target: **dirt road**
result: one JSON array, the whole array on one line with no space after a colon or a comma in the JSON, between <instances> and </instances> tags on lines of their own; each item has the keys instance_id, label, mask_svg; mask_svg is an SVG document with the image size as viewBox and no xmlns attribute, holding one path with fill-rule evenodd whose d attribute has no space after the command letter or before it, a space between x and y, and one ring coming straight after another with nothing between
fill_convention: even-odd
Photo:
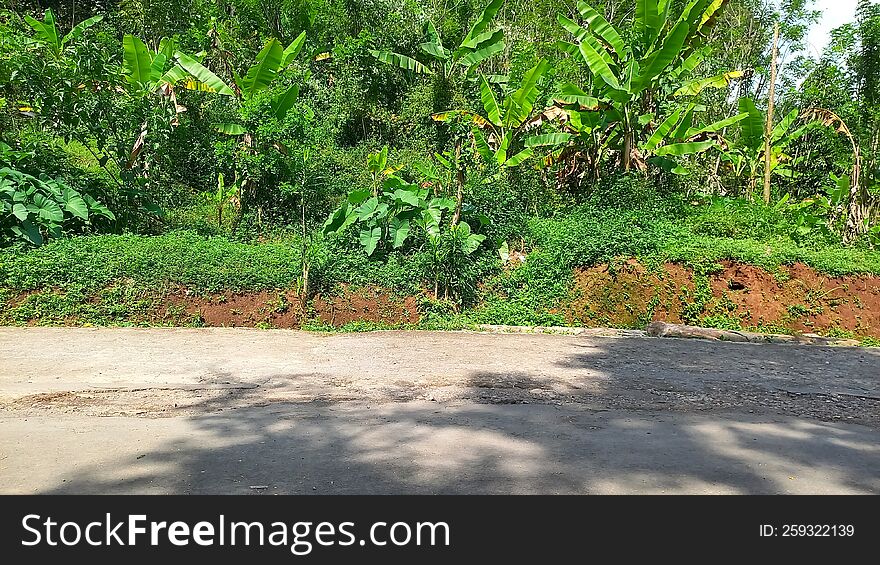
<instances>
[{"instance_id":1,"label":"dirt road","mask_svg":"<svg viewBox=\"0 0 880 565\"><path fill-rule=\"evenodd\" d=\"M322 335L283 330L211 329L98 329L0 328L0 493L854 493L880 493L880 349L717 343L691 340L477 333L399 332Z\"/></svg>"}]
</instances>

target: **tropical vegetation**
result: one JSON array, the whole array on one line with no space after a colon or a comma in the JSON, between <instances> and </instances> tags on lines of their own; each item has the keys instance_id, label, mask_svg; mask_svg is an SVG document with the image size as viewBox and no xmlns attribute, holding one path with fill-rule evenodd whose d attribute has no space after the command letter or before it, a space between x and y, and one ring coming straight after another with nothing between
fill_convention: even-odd
<instances>
[{"instance_id":1,"label":"tropical vegetation","mask_svg":"<svg viewBox=\"0 0 880 565\"><path fill-rule=\"evenodd\" d=\"M66 289L83 300L127 280L140 289L246 290L296 287L305 313L311 299L339 284L374 285L424 297L426 311L485 322L558 323L553 310L571 291L573 270L625 257L701 264L731 259L768 267L800 261L831 274L880 273L880 6L860 0L854 20L834 30L821 53L807 45L807 32L820 16L808 0L569 0L463 0L454 4L407 0L316 0L56 1L18 0L0 11L0 302L39 289Z\"/></svg>"}]
</instances>

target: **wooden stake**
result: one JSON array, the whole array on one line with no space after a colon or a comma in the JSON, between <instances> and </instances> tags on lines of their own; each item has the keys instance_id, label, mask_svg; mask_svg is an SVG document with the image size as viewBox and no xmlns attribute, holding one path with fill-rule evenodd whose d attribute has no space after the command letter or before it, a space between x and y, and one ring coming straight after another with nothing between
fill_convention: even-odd
<instances>
[{"instance_id":1,"label":"wooden stake","mask_svg":"<svg viewBox=\"0 0 880 565\"><path fill-rule=\"evenodd\" d=\"M771 138L773 126L774 101L775 97L775 86L777 70L778 43L779 33L779 23L777 22L774 27L769 94L765 133L764 154L764 179L763 196L765 204L769 204L771 195Z\"/></svg>"}]
</instances>

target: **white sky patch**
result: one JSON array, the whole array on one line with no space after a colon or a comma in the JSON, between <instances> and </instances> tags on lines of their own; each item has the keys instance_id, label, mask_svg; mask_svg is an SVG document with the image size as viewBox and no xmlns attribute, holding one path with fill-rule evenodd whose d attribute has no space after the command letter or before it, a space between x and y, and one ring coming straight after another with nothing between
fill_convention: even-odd
<instances>
[{"instance_id":1,"label":"white sky patch","mask_svg":"<svg viewBox=\"0 0 880 565\"><path fill-rule=\"evenodd\" d=\"M818 58L829 41L831 30L844 24L854 21L857 0L814 0L814 9L823 11L820 21L812 27L807 37L806 54L814 58Z\"/></svg>"}]
</instances>

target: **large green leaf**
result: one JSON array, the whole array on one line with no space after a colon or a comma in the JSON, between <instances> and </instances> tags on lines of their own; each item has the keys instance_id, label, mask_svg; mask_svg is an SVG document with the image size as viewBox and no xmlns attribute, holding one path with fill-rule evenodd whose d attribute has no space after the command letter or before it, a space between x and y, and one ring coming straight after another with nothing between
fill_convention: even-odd
<instances>
[{"instance_id":1,"label":"large green leaf","mask_svg":"<svg viewBox=\"0 0 880 565\"><path fill-rule=\"evenodd\" d=\"M679 175L686 175L690 172L686 168L682 166L675 160L671 158L663 156L652 156L646 160L653 165L657 166L667 172Z\"/></svg>"},{"instance_id":2,"label":"large green leaf","mask_svg":"<svg viewBox=\"0 0 880 565\"><path fill-rule=\"evenodd\" d=\"M685 22L692 31L697 31L701 24L702 17L708 5L715 1L713 0L691 0L691 2L684 8L678 22Z\"/></svg>"},{"instance_id":3,"label":"large green leaf","mask_svg":"<svg viewBox=\"0 0 880 565\"><path fill-rule=\"evenodd\" d=\"M454 199L445 197L439 197L431 200L430 207L435 207L441 210L453 211L456 207L456 203Z\"/></svg>"},{"instance_id":4,"label":"large green leaf","mask_svg":"<svg viewBox=\"0 0 880 565\"><path fill-rule=\"evenodd\" d=\"M373 196L368 199L359 206L356 211L359 220L367 220L376 214L379 208L379 201L377 197Z\"/></svg>"},{"instance_id":5,"label":"large green leaf","mask_svg":"<svg viewBox=\"0 0 880 565\"><path fill-rule=\"evenodd\" d=\"M233 123L216 123L212 125L216 132L234 136L239 135L246 133L247 129L243 126L239 124Z\"/></svg>"},{"instance_id":6,"label":"large green leaf","mask_svg":"<svg viewBox=\"0 0 880 565\"><path fill-rule=\"evenodd\" d=\"M488 83L483 75L480 75L480 91L481 101L485 111L486 111L486 116L491 123L496 126L501 126L501 111L498 105L491 87Z\"/></svg>"},{"instance_id":7,"label":"large green leaf","mask_svg":"<svg viewBox=\"0 0 880 565\"><path fill-rule=\"evenodd\" d=\"M587 109L598 109L598 99L588 94L577 86L571 83L566 83L561 87L559 92L555 97L566 104L577 104Z\"/></svg>"},{"instance_id":8,"label":"large green leaf","mask_svg":"<svg viewBox=\"0 0 880 565\"><path fill-rule=\"evenodd\" d=\"M84 220L88 220L88 207L85 201L80 196L73 196L65 202L64 209L71 214Z\"/></svg>"},{"instance_id":9,"label":"large green leaf","mask_svg":"<svg viewBox=\"0 0 880 565\"><path fill-rule=\"evenodd\" d=\"M370 54L383 63L394 65L404 70L420 74L432 74L433 72L430 68L416 60L408 56L388 51L369 50Z\"/></svg>"},{"instance_id":10,"label":"large green leaf","mask_svg":"<svg viewBox=\"0 0 880 565\"><path fill-rule=\"evenodd\" d=\"M674 156L684 156L703 152L711 148L717 144L714 140L707 140L709 141L692 142L678 143L662 146L655 151L656 155L661 156L671 155Z\"/></svg>"},{"instance_id":11,"label":"large green leaf","mask_svg":"<svg viewBox=\"0 0 880 565\"><path fill-rule=\"evenodd\" d=\"M207 86L211 91L221 95L234 96L233 90L220 78L196 60L182 52L178 51L175 56L180 66L196 79L199 82Z\"/></svg>"},{"instance_id":12,"label":"large green leaf","mask_svg":"<svg viewBox=\"0 0 880 565\"><path fill-rule=\"evenodd\" d=\"M60 224L64 219L64 215L60 206L54 201L38 193L33 195L33 205L28 207L33 211L38 214L41 219L50 222Z\"/></svg>"},{"instance_id":13,"label":"large green leaf","mask_svg":"<svg viewBox=\"0 0 880 565\"><path fill-rule=\"evenodd\" d=\"M393 248L396 249L402 247L409 234L410 228L410 221L407 219L400 219L395 217L391 219L389 226L393 244Z\"/></svg>"},{"instance_id":14,"label":"large green leaf","mask_svg":"<svg viewBox=\"0 0 880 565\"><path fill-rule=\"evenodd\" d=\"M159 82L164 75L163 73L167 58L165 54L160 52L155 55L152 61L150 69L150 82Z\"/></svg>"},{"instance_id":15,"label":"large green leaf","mask_svg":"<svg viewBox=\"0 0 880 565\"><path fill-rule=\"evenodd\" d=\"M634 29L636 33L636 38L640 40L646 46L650 45L653 41L660 29L660 22L658 4L658 0L635 0L636 7L634 25Z\"/></svg>"},{"instance_id":16,"label":"large green leaf","mask_svg":"<svg viewBox=\"0 0 880 565\"><path fill-rule=\"evenodd\" d=\"M695 104L690 104L682 117L681 121L672 133L671 135L671 139L686 139L686 133L690 130L693 123L695 108Z\"/></svg>"},{"instance_id":17,"label":"large green leaf","mask_svg":"<svg viewBox=\"0 0 880 565\"><path fill-rule=\"evenodd\" d=\"M140 84L147 85L151 80L151 72L152 58L148 49L141 39L130 34L126 34L123 39L123 61L128 81L133 84Z\"/></svg>"},{"instance_id":18,"label":"large green leaf","mask_svg":"<svg viewBox=\"0 0 880 565\"><path fill-rule=\"evenodd\" d=\"M306 36L306 32L304 31L292 42L283 52L282 57L281 68L286 68L297 56L303 47Z\"/></svg>"},{"instance_id":19,"label":"large green leaf","mask_svg":"<svg viewBox=\"0 0 880 565\"><path fill-rule=\"evenodd\" d=\"M175 85L190 76L180 65L176 64L159 78L159 82Z\"/></svg>"},{"instance_id":20,"label":"large green leaf","mask_svg":"<svg viewBox=\"0 0 880 565\"><path fill-rule=\"evenodd\" d=\"M560 13L561 14L557 14L557 21L570 33L575 36L577 42L581 42L585 36L589 35L589 31L564 15Z\"/></svg>"},{"instance_id":21,"label":"large green leaf","mask_svg":"<svg viewBox=\"0 0 880 565\"><path fill-rule=\"evenodd\" d=\"M628 52L627 46L616 29L597 11L591 6L584 1L580 1L577 6L580 14L584 19L589 29L611 47L619 60L623 60Z\"/></svg>"},{"instance_id":22,"label":"large green leaf","mask_svg":"<svg viewBox=\"0 0 880 565\"><path fill-rule=\"evenodd\" d=\"M273 112L278 120L282 120L293 105L298 97L299 89L298 85L291 85L290 87L273 99L272 106Z\"/></svg>"},{"instance_id":23,"label":"large green leaf","mask_svg":"<svg viewBox=\"0 0 880 565\"><path fill-rule=\"evenodd\" d=\"M702 133L716 133L747 118L750 115L747 113L741 113L734 116L714 122L705 126L692 128L686 132L685 138L689 138Z\"/></svg>"},{"instance_id":24,"label":"large green leaf","mask_svg":"<svg viewBox=\"0 0 880 565\"><path fill-rule=\"evenodd\" d=\"M90 215L95 216L95 215L102 216L110 220L115 221L115 215L105 206L86 193L83 197L89 208Z\"/></svg>"},{"instance_id":25,"label":"large green leaf","mask_svg":"<svg viewBox=\"0 0 880 565\"><path fill-rule=\"evenodd\" d=\"M41 245L43 242L43 238L38 227L28 220L24 220L20 225L11 227L10 230L21 238L25 239L35 245Z\"/></svg>"},{"instance_id":26,"label":"large green leaf","mask_svg":"<svg viewBox=\"0 0 880 565\"><path fill-rule=\"evenodd\" d=\"M741 78L744 74L742 71L731 71L714 76L697 79L690 81L682 86L674 92L673 96L685 96L698 94L707 88L713 88L717 89L726 88L733 80Z\"/></svg>"},{"instance_id":27,"label":"large green leaf","mask_svg":"<svg viewBox=\"0 0 880 565\"><path fill-rule=\"evenodd\" d=\"M747 117L740 121L741 139L741 143L747 147L754 150L760 148L763 143L764 135L764 116L762 112L756 108L754 101L750 98L746 97L741 97L738 102L738 109L740 113L746 113Z\"/></svg>"},{"instance_id":28,"label":"large green leaf","mask_svg":"<svg viewBox=\"0 0 880 565\"><path fill-rule=\"evenodd\" d=\"M588 33L578 45L578 49L582 57L592 74L600 78L613 88L619 88L619 81L610 67L607 59L609 56L606 50L602 46L597 50L594 44L595 38ZM565 25L566 18L560 14L557 18L559 22ZM593 42L588 40L593 38Z\"/></svg>"},{"instance_id":29,"label":"large green leaf","mask_svg":"<svg viewBox=\"0 0 880 565\"><path fill-rule=\"evenodd\" d=\"M531 136L524 140L525 146L529 148L541 146L553 146L565 144L572 138L572 134L563 132L554 133Z\"/></svg>"},{"instance_id":30,"label":"large green leaf","mask_svg":"<svg viewBox=\"0 0 880 565\"><path fill-rule=\"evenodd\" d=\"M61 45L62 47L71 41L74 41L82 37L86 29L93 26L98 23L103 19L103 15L96 15L81 22L74 27L61 41Z\"/></svg>"},{"instance_id":31,"label":"large green leaf","mask_svg":"<svg viewBox=\"0 0 880 565\"><path fill-rule=\"evenodd\" d=\"M462 65L469 67L473 67L492 56L504 50L503 31L499 29L493 33L479 44L472 50L467 52L459 58L457 62Z\"/></svg>"},{"instance_id":32,"label":"large green leaf","mask_svg":"<svg viewBox=\"0 0 880 565\"><path fill-rule=\"evenodd\" d=\"M650 46L651 48L658 38L660 34L667 24L670 7L673 2L670 0L658 0L658 24Z\"/></svg>"},{"instance_id":33,"label":"large green leaf","mask_svg":"<svg viewBox=\"0 0 880 565\"><path fill-rule=\"evenodd\" d=\"M569 111L570 125L577 131L583 133L588 133L601 125L606 124L606 117L595 111L588 110L586 111ZM619 119L614 117L613 120Z\"/></svg>"},{"instance_id":34,"label":"large green leaf","mask_svg":"<svg viewBox=\"0 0 880 565\"><path fill-rule=\"evenodd\" d=\"M480 129L476 128L472 128L472 133L478 153L488 162L492 162L494 159L494 155Z\"/></svg>"},{"instance_id":35,"label":"large green leaf","mask_svg":"<svg viewBox=\"0 0 880 565\"><path fill-rule=\"evenodd\" d=\"M712 23L716 15L729 0L712 0L704 11L700 19L699 27L702 27Z\"/></svg>"},{"instance_id":36,"label":"large green leaf","mask_svg":"<svg viewBox=\"0 0 880 565\"><path fill-rule=\"evenodd\" d=\"M322 230L324 234L338 233L341 229L347 217L351 216L351 209L347 204L343 204L340 208L332 212L324 224Z\"/></svg>"},{"instance_id":37,"label":"large green leaf","mask_svg":"<svg viewBox=\"0 0 880 565\"><path fill-rule=\"evenodd\" d=\"M683 108L679 108L666 118L657 128L645 143L644 148L647 151L652 151L665 140L680 119Z\"/></svg>"},{"instance_id":38,"label":"large green leaf","mask_svg":"<svg viewBox=\"0 0 880 565\"><path fill-rule=\"evenodd\" d=\"M680 21L666 36L661 46L646 57L640 63L641 71L638 78L634 83L632 89L634 93L640 92L651 85L652 81L657 77L675 60L681 56L682 49L689 33L689 28L686 22Z\"/></svg>"},{"instance_id":39,"label":"large green leaf","mask_svg":"<svg viewBox=\"0 0 880 565\"><path fill-rule=\"evenodd\" d=\"M574 35L579 44L587 43L592 50L600 57L605 64L610 67L615 64L614 58L603 43L592 33L561 14L557 14L557 21L568 31ZM578 52L582 51L578 45ZM567 46L564 50L568 51Z\"/></svg>"},{"instance_id":40,"label":"large green leaf","mask_svg":"<svg viewBox=\"0 0 880 565\"><path fill-rule=\"evenodd\" d=\"M779 140L775 142L778 146L784 147L806 134L809 130L811 124L807 123L796 130L785 135Z\"/></svg>"},{"instance_id":41,"label":"large green leaf","mask_svg":"<svg viewBox=\"0 0 880 565\"><path fill-rule=\"evenodd\" d=\"M444 60L448 58L449 54L440 44L431 42L426 42L419 45L419 48L425 53L435 58L440 60Z\"/></svg>"},{"instance_id":42,"label":"large green leaf","mask_svg":"<svg viewBox=\"0 0 880 565\"><path fill-rule=\"evenodd\" d=\"M25 21L36 31L39 38L43 41L51 46L56 51L60 50L61 44L59 40L57 29L55 22L54 15L50 7L44 14L44 20L41 22L25 14Z\"/></svg>"},{"instance_id":43,"label":"large green leaf","mask_svg":"<svg viewBox=\"0 0 880 565\"><path fill-rule=\"evenodd\" d=\"M556 49L569 55L574 57L579 55L579 49L578 44L566 41L556 41L554 45Z\"/></svg>"},{"instance_id":44,"label":"large green leaf","mask_svg":"<svg viewBox=\"0 0 880 565\"><path fill-rule=\"evenodd\" d=\"M686 76L705 60L712 52L711 47L705 46L691 52L681 63L670 71L670 75L677 78Z\"/></svg>"},{"instance_id":45,"label":"large green leaf","mask_svg":"<svg viewBox=\"0 0 880 565\"><path fill-rule=\"evenodd\" d=\"M394 191L393 196L394 199L404 204L407 204L411 206L418 207L419 205L419 199L417 195L410 190L399 188Z\"/></svg>"},{"instance_id":46,"label":"large green leaf","mask_svg":"<svg viewBox=\"0 0 880 565\"><path fill-rule=\"evenodd\" d=\"M486 31L503 4L504 0L492 0L484 9L460 45L463 47L468 47L472 48L477 45L472 41Z\"/></svg>"},{"instance_id":47,"label":"large green leaf","mask_svg":"<svg viewBox=\"0 0 880 565\"><path fill-rule=\"evenodd\" d=\"M355 189L350 192L347 198L347 202L352 205L357 206L361 204L365 201L370 197L372 193L370 189Z\"/></svg>"},{"instance_id":48,"label":"large green leaf","mask_svg":"<svg viewBox=\"0 0 880 565\"><path fill-rule=\"evenodd\" d=\"M775 143L784 137L799 115L799 109L794 109L782 119L771 131L771 143Z\"/></svg>"},{"instance_id":49,"label":"large green leaf","mask_svg":"<svg viewBox=\"0 0 880 565\"><path fill-rule=\"evenodd\" d=\"M175 52L177 51L176 47L176 43L173 38L165 37L160 39L159 47L157 52L165 55L166 59L171 60L174 56Z\"/></svg>"},{"instance_id":50,"label":"large green leaf","mask_svg":"<svg viewBox=\"0 0 880 565\"><path fill-rule=\"evenodd\" d=\"M467 237L462 247L462 250L465 255L469 255L476 251L482 243L486 238L486 236L482 234L472 234Z\"/></svg>"},{"instance_id":51,"label":"large green leaf","mask_svg":"<svg viewBox=\"0 0 880 565\"><path fill-rule=\"evenodd\" d=\"M443 49L441 38L433 22L430 19L426 21L425 28L425 34L427 38L427 42L435 44Z\"/></svg>"},{"instance_id":52,"label":"large green leaf","mask_svg":"<svg viewBox=\"0 0 880 565\"><path fill-rule=\"evenodd\" d=\"M636 80L640 72L639 62L632 58L628 60L623 72L620 83L621 97L623 99L629 99L629 91L631 93L633 81ZM613 100L615 96L610 92L608 94Z\"/></svg>"},{"instance_id":53,"label":"large green leaf","mask_svg":"<svg viewBox=\"0 0 880 565\"><path fill-rule=\"evenodd\" d=\"M440 232L439 226L442 218L442 210L434 206L430 206L422 212L421 223L428 235L433 236L439 236Z\"/></svg>"},{"instance_id":54,"label":"large green leaf","mask_svg":"<svg viewBox=\"0 0 880 565\"><path fill-rule=\"evenodd\" d=\"M367 255L371 256L375 250L380 240L382 231L380 227L365 227L361 229L359 236L359 242L364 248Z\"/></svg>"},{"instance_id":55,"label":"large green leaf","mask_svg":"<svg viewBox=\"0 0 880 565\"><path fill-rule=\"evenodd\" d=\"M441 38L437 30L432 21L428 20L425 25L425 33L428 40L421 44L419 49L437 59L443 60L447 59L449 55L448 50L444 48Z\"/></svg>"},{"instance_id":56,"label":"large green leaf","mask_svg":"<svg viewBox=\"0 0 880 565\"><path fill-rule=\"evenodd\" d=\"M511 142L513 135L513 130L508 130L504 135L501 140L497 149L496 150L494 155L496 163L502 166L507 159L507 151Z\"/></svg>"},{"instance_id":57,"label":"large green leaf","mask_svg":"<svg viewBox=\"0 0 880 565\"><path fill-rule=\"evenodd\" d=\"M532 156L533 152L531 148L528 148L521 151L515 155L504 161L503 165L506 167L513 167L517 166L525 160Z\"/></svg>"},{"instance_id":58,"label":"large green leaf","mask_svg":"<svg viewBox=\"0 0 880 565\"><path fill-rule=\"evenodd\" d=\"M239 85L243 97L249 99L259 92L267 88L276 77L283 58L283 50L279 42L275 38L271 38L265 45L256 58L256 62L242 79Z\"/></svg>"},{"instance_id":59,"label":"large green leaf","mask_svg":"<svg viewBox=\"0 0 880 565\"><path fill-rule=\"evenodd\" d=\"M19 202L13 203L12 213L19 221L23 221L27 219L29 214L28 210L24 204Z\"/></svg>"},{"instance_id":60,"label":"large green leaf","mask_svg":"<svg viewBox=\"0 0 880 565\"><path fill-rule=\"evenodd\" d=\"M519 88L507 99L512 103L506 104L505 111L504 122L507 127L517 127L528 119L538 95L538 82L544 74L549 68L549 64L545 59L541 59L538 63L526 72Z\"/></svg>"}]
</instances>

